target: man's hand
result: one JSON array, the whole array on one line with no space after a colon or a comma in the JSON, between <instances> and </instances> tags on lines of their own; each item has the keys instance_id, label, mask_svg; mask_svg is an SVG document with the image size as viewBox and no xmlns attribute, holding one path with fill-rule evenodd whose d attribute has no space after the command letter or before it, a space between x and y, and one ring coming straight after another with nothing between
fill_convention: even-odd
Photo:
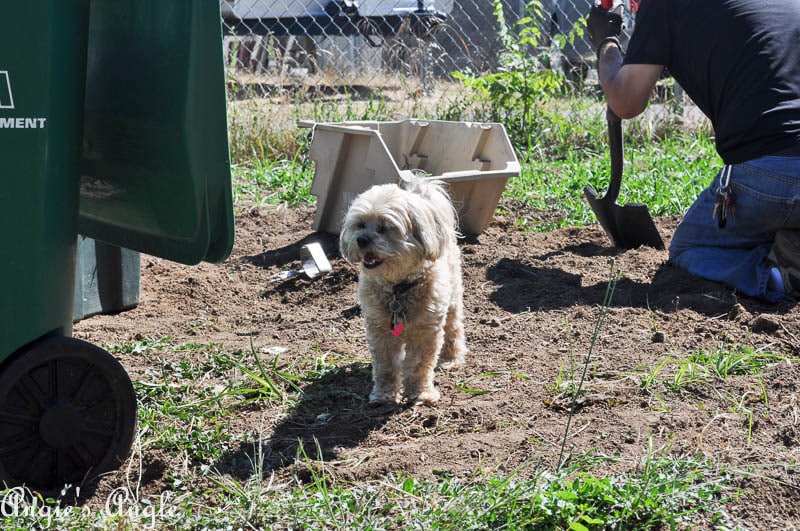
<instances>
[{"instance_id":1,"label":"man's hand","mask_svg":"<svg viewBox=\"0 0 800 531\"><path fill-rule=\"evenodd\" d=\"M604 40L610 37L619 38L622 28L622 19L623 5L621 4L611 9L607 10L599 6L593 6L589 14L587 21L587 29L595 51L598 52L600 46Z\"/></svg>"}]
</instances>

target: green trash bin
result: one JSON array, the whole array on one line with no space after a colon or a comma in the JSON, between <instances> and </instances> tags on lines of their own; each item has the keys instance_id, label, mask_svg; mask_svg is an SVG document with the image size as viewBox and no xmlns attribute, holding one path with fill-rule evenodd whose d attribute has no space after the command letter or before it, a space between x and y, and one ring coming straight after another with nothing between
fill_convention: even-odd
<instances>
[{"instance_id":1,"label":"green trash bin","mask_svg":"<svg viewBox=\"0 0 800 531\"><path fill-rule=\"evenodd\" d=\"M0 18L0 199L5 240L0 257L0 284L5 288L0 309L0 481L7 485L24 484L42 491L58 490L66 484L76 485L119 466L129 453L136 430L136 397L129 377L117 360L101 348L70 337L75 299L77 234L113 245L189 264L226 259L233 245L233 213L230 182L219 3L206 0L36 0L14 4L14 16Z\"/></svg>"},{"instance_id":2,"label":"green trash bin","mask_svg":"<svg viewBox=\"0 0 800 531\"><path fill-rule=\"evenodd\" d=\"M226 112L226 102L219 2L204 0L109 0L92 2L85 110L84 149L81 175L79 233L118 246L188 264L220 261L229 255L234 240Z\"/></svg>"},{"instance_id":3,"label":"green trash bin","mask_svg":"<svg viewBox=\"0 0 800 531\"><path fill-rule=\"evenodd\" d=\"M78 203L78 173L81 149L89 0L41 0L15 4L13 16L4 16L0 25L0 168L3 185L0 192L4 244L0 249L0 282L4 285L0 316L0 479L7 484L25 483L33 488L46 489L80 481L87 472L101 473L117 466L129 451L135 428L135 397L130 380L121 365L104 350L71 337L73 311ZM19 21L35 21L34 27Z\"/></svg>"},{"instance_id":4,"label":"green trash bin","mask_svg":"<svg viewBox=\"0 0 800 531\"><path fill-rule=\"evenodd\" d=\"M14 8L14 15L0 18L0 106L0 173L2 180L0 191L0 216L4 242L0 249L0 269L5 287L0 308L0 354L8 355L35 338L48 334L69 335L71 331L78 202L77 174L81 147L87 30L88 0L48 1L24 2ZM33 35L29 24L19 24L22 20L37 21L37 32Z\"/></svg>"}]
</instances>

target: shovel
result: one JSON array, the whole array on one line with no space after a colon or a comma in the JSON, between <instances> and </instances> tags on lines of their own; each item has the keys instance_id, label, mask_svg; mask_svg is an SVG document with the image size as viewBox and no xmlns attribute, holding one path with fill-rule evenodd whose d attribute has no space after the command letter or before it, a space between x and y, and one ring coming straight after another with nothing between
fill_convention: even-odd
<instances>
[{"instance_id":1,"label":"shovel","mask_svg":"<svg viewBox=\"0 0 800 531\"><path fill-rule=\"evenodd\" d=\"M621 119L613 113L611 109L607 107L606 116L609 134L609 144L611 156L611 176L608 188L604 196L600 198L592 185L587 185L584 189L584 193L600 224L613 242L614 246L626 249L632 249L644 245L664 250L664 244L646 205L641 203L629 203L623 206L616 204L621 185L623 166L623 152Z\"/></svg>"},{"instance_id":2,"label":"shovel","mask_svg":"<svg viewBox=\"0 0 800 531\"><path fill-rule=\"evenodd\" d=\"M298 274L304 274L310 279L330 272L332 268L328 259L319 243L310 243L300 248L300 256L302 268L294 270L284 271L271 276L269 282L276 282L290 278Z\"/></svg>"}]
</instances>

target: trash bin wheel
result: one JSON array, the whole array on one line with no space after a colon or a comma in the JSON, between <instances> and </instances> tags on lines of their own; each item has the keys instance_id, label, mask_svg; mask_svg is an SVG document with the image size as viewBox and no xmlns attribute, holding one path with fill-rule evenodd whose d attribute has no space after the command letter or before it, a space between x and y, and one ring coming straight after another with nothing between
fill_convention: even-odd
<instances>
[{"instance_id":1,"label":"trash bin wheel","mask_svg":"<svg viewBox=\"0 0 800 531\"><path fill-rule=\"evenodd\" d=\"M49 337L29 345L4 362L0 374L0 480L8 485L24 485L37 490L49 491L63 488L65 484L78 485L100 474L117 468L129 453L136 428L136 397L129 377L119 362L103 349L89 343L69 337Z\"/></svg>"}]
</instances>

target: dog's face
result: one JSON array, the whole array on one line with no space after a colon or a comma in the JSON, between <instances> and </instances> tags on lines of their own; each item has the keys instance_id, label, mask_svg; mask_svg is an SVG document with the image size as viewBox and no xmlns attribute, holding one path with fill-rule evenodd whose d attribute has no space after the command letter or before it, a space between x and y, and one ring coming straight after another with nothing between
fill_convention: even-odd
<instances>
[{"instance_id":1,"label":"dog's face","mask_svg":"<svg viewBox=\"0 0 800 531\"><path fill-rule=\"evenodd\" d=\"M393 184L374 186L357 197L346 214L340 236L340 249L343 257L351 263L360 264L363 273L380 277L392 281L398 281L417 268L426 260L438 259L445 244L446 230L436 210L436 205L419 194L407 191Z\"/></svg>"}]
</instances>

